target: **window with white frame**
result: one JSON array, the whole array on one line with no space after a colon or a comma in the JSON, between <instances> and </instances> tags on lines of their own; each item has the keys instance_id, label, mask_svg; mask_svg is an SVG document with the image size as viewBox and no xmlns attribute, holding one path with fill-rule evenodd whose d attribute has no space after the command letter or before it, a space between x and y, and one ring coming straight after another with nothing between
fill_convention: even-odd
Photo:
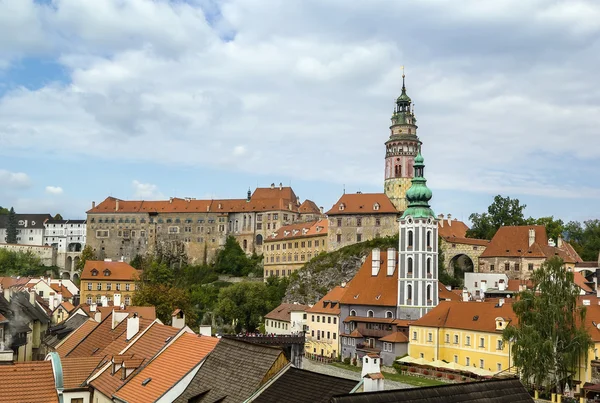
<instances>
[{"instance_id":1,"label":"window with white frame","mask_svg":"<svg viewBox=\"0 0 600 403\"><path fill-rule=\"evenodd\" d=\"M383 351L386 352L392 352L393 350L393 348L392 343L386 342L384 342L383 345Z\"/></svg>"},{"instance_id":2,"label":"window with white frame","mask_svg":"<svg viewBox=\"0 0 600 403\"><path fill-rule=\"evenodd\" d=\"M413 340L417 340L417 332L415 331L413 331Z\"/></svg>"},{"instance_id":3,"label":"window with white frame","mask_svg":"<svg viewBox=\"0 0 600 403\"><path fill-rule=\"evenodd\" d=\"M466 344L466 346L470 346L471 344L471 338L470 336L466 336L465 346Z\"/></svg>"},{"instance_id":4,"label":"window with white frame","mask_svg":"<svg viewBox=\"0 0 600 403\"><path fill-rule=\"evenodd\" d=\"M447 334L445 336L445 343L449 343L450 341L450 336L451 335Z\"/></svg>"},{"instance_id":5,"label":"window with white frame","mask_svg":"<svg viewBox=\"0 0 600 403\"><path fill-rule=\"evenodd\" d=\"M498 341L497 339L497 350L502 350L503 348L503 342L500 338Z\"/></svg>"},{"instance_id":6,"label":"window with white frame","mask_svg":"<svg viewBox=\"0 0 600 403\"><path fill-rule=\"evenodd\" d=\"M468 366L470 366L470 358L468 357L466 357L465 361L465 365Z\"/></svg>"},{"instance_id":7,"label":"window with white frame","mask_svg":"<svg viewBox=\"0 0 600 403\"><path fill-rule=\"evenodd\" d=\"M480 368L483 369L484 367L484 360L482 359L480 359Z\"/></svg>"},{"instance_id":8,"label":"window with white frame","mask_svg":"<svg viewBox=\"0 0 600 403\"><path fill-rule=\"evenodd\" d=\"M428 333L428 342L432 342L432 333Z\"/></svg>"},{"instance_id":9,"label":"window with white frame","mask_svg":"<svg viewBox=\"0 0 600 403\"><path fill-rule=\"evenodd\" d=\"M458 344L459 342L459 336L455 334L454 337L454 344Z\"/></svg>"},{"instance_id":10,"label":"window with white frame","mask_svg":"<svg viewBox=\"0 0 600 403\"><path fill-rule=\"evenodd\" d=\"M480 339L480 342L479 347L484 348L485 346L485 340L482 336Z\"/></svg>"}]
</instances>

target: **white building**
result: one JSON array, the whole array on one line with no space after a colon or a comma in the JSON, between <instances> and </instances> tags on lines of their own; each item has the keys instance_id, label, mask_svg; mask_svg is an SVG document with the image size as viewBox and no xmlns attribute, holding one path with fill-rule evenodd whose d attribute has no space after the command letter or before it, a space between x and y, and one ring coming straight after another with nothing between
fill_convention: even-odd
<instances>
[{"instance_id":1,"label":"white building","mask_svg":"<svg viewBox=\"0 0 600 403\"><path fill-rule=\"evenodd\" d=\"M57 265L64 270L60 277L67 279L75 279L78 275L76 272L77 263L79 262L81 253L86 243L86 220L57 220L51 219L44 222L45 229L43 241L45 245L53 246L57 251Z\"/></svg>"},{"instance_id":2,"label":"white building","mask_svg":"<svg viewBox=\"0 0 600 403\"><path fill-rule=\"evenodd\" d=\"M51 218L50 214L16 214L15 216L17 224L17 244L22 245L29 245L42 246L44 238L44 223ZM8 215L0 215L0 243L6 243L8 220Z\"/></svg>"},{"instance_id":3,"label":"white building","mask_svg":"<svg viewBox=\"0 0 600 403\"><path fill-rule=\"evenodd\" d=\"M467 272L464 276L464 286L463 293L468 293L463 298L469 300L483 300L486 294L490 295L497 294L497 297L502 297L506 295L509 284L509 280L507 274L497 273L475 273Z\"/></svg>"},{"instance_id":4,"label":"white building","mask_svg":"<svg viewBox=\"0 0 600 403\"><path fill-rule=\"evenodd\" d=\"M294 334L304 332L307 321L307 316L306 311L311 307L304 305L283 303L265 316L265 333L270 334Z\"/></svg>"}]
</instances>

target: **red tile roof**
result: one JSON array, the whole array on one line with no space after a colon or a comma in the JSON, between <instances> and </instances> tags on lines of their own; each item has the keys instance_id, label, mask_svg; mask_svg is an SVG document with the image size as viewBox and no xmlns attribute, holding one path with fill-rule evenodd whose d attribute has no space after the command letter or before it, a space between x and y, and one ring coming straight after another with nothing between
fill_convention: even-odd
<instances>
[{"instance_id":1,"label":"red tile roof","mask_svg":"<svg viewBox=\"0 0 600 403\"><path fill-rule=\"evenodd\" d=\"M5 365L0 365L0 401L3 403L54 403L59 401L55 387L55 383L52 365L51 361L34 361L36 362L17 363Z\"/></svg>"},{"instance_id":2,"label":"red tile roof","mask_svg":"<svg viewBox=\"0 0 600 403\"><path fill-rule=\"evenodd\" d=\"M328 224L328 219L321 219L323 220L300 223L297 223L283 226L266 237L265 236L264 242L272 242L286 239L303 238L318 236L327 236Z\"/></svg>"},{"instance_id":3,"label":"red tile roof","mask_svg":"<svg viewBox=\"0 0 600 403\"><path fill-rule=\"evenodd\" d=\"M59 307L62 306L68 313L72 312L75 308L74 305L67 301L63 301L59 306Z\"/></svg>"},{"instance_id":4,"label":"red tile roof","mask_svg":"<svg viewBox=\"0 0 600 403\"><path fill-rule=\"evenodd\" d=\"M166 392L199 363L214 349L219 339L211 337L201 336L185 333L178 338L115 393L116 398L130 402L148 402L155 401ZM145 385L141 385L145 380L149 380Z\"/></svg>"},{"instance_id":5,"label":"red tile roof","mask_svg":"<svg viewBox=\"0 0 600 403\"><path fill-rule=\"evenodd\" d=\"M113 305L111 300L108 306L100 306L96 307L96 311L100 313L100 320L104 319L108 315L113 312L120 312L137 313L139 317L145 319L152 320L156 319L156 308L153 306L135 306L127 305L122 309Z\"/></svg>"},{"instance_id":6,"label":"red tile roof","mask_svg":"<svg viewBox=\"0 0 600 403\"><path fill-rule=\"evenodd\" d=\"M397 209L394 206L385 193L357 193L355 194L344 194L332 207L326 214L329 216L348 214L389 214L398 213Z\"/></svg>"},{"instance_id":7,"label":"red tile roof","mask_svg":"<svg viewBox=\"0 0 600 403\"><path fill-rule=\"evenodd\" d=\"M118 280L123 281L132 281L138 279L140 272L127 263L123 262L91 261L87 260L80 277L81 281L114 281ZM94 271L96 271L96 275L92 275Z\"/></svg>"},{"instance_id":8,"label":"red tile roof","mask_svg":"<svg viewBox=\"0 0 600 403\"><path fill-rule=\"evenodd\" d=\"M336 286L323 297L314 306L307 310L307 312L312 313L319 313L335 315L340 315L340 301L342 297L346 290L346 288L340 286Z\"/></svg>"},{"instance_id":9,"label":"red tile roof","mask_svg":"<svg viewBox=\"0 0 600 403\"><path fill-rule=\"evenodd\" d=\"M296 304L282 303L276 308L264 316L266 319L270 319L284 321L290 321L291 316L291 312L301 311L303 312L307 311L310 307L306 305Z\"/></svg>"},{"instance_id":10,"label":"red tile roof","mask_svg":"<svg viewBox=\"0 0 600 403\"><path fill-rule=\"evenodd\" d=\"M447 289L445 285L440 282L438 282L438 296L440 301L444 300L459 301L461 300L461 296Z\"/></svg>"},{"instance_id":11,"label":"red tile roof","mask_svg":"<svg viewBox=\"0 0 600 403\"><path fill-rule=\"evenodd\" d=\"M92 332L99 323L92 319L89 319L65 338L56 348L56 352L57 351L61 357L64 357L80 343L88 334Z\"/></svg>"},{"instance_id":12,"label":"red tile roof","mask_svg":"<svg viewBox=\"0 0 600 403\"><path fill-rule=\"evenodd\" d=\"M418 320L414 322L411 326L416 326L459 329L486 332L501 332L496 330L496 318L500 317L507 321L511 321L513 325L516 323L517 318L512 309L512 303L506 302L500 307L496 301L492 302L472 302L450 301L442 301L428 313Z\"/></svg>"},{"instance_id":13,"label":"red tile roof","mask_svg":"<svg viewBox=\"0 0 600 403\"><path fill-rule=\"evenodd\" d=\"M65 298L69 299L73 297L73 295L68 289L68 288L63 285L62 286L56 283L52 283L51 282L50 287L57 292L62 294L63 298Z\"/></svg>"},{"instance_id":14,"label":"red tile roof","mask_svg":"<svg viewBox=\"0 0 600 403\"><path fill-rule=\"evenodd\" d=\"M438 235L442 237L449 237L466 238L466 233L469 228L464 222L456 220L450 221L447 219L441 219L438 223Z\"/></svg>"},{"instance_id":15,"label":"red tile roof","mask_svg":"<svg viewBox=\"0 0 600 403\"><path fill-rule=\"evenodd\" d=\"M79 388L98 366L104 357L77 357L75 358L62 358L61 361L63 373L63 381L65 389L72 389Z\"/></svg>"},{"instance_id":16,"label":"red tile roof","mask_svg":"<svg viewBox=\"0 0 600 403\"><path fill-rule=\"evenodd\" d=\"M0 286L4 289L15 286L25 286L31 279L32 278L26 277L22 277L18 278L14 277L0 277Z\"/></svg>"},{"instance_id":17,"label":"red tile roof","mask_svg":"<svg viewBox=\"0 0 600 403\"><path fill-rule=\"evenodd\" d=\"M377 276L372 276L372 253L368 255L365 261L354 277L346 286L346 291L341 298L341 303L351 305L396 306L397 302L398 272L397 264L393 276L387 276L387 251L380 251L380 259L383 263L380 264L380 269Z\"/></svg>"},{"instance_id":18,"label":"red tile roof","mask_svg":"<svg viewBox=\"0 0 600 403\"><path fill-rule=\"evenodd\" d=\"M479 246L483 246L487 247L491 241L487 240L477 239L473 238L459 237L447 236L449 237L443 237L447 242L451 243L462 244Z\"/></svg>"},{"instance_id":19,"label":"red tile roof","mask_svg":"<svg viewBox=\"0 0 600 403\"><path fill-rule=\"evenodd\" d=\"M320 208L312 201L307 199L300 205L298 209L300 214L321 214Z\"/></svg>"},{"instance_id":20,"label":"red tile roof","mask_svg":"<svg viewBox=\"0 0 600 403\"><path fill-rule=\"evenodd\" d=\"M565 246L566 242L563 242L563 248L549 246L545 226L537 225L529 225L527 226L510 226L500 227L485 250L481 255L482 258L491 257L512 257L535 258L549 258L556 255L560 257L567 263L575 263L581 258L572 255L570 249ZM535 235L535 239L531 246L529 246L529 230L533 228Z\"/></svg>"}]
</instances>

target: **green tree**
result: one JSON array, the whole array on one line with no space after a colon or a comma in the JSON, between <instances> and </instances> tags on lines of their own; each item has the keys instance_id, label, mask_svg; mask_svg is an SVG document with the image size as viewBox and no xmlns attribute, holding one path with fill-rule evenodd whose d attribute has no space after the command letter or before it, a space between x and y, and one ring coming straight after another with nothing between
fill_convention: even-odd
<instances>
[{"instance_id":1,"label":"green tree","mask_svg":"<svg viewBox=\"0 0 600 403\"><path fill-rule=\"evenodd\" d=\"M39 258L31 252L17 252L4 249L0 249L0 275L15 276L36 276L45 275L50 268L43 266Z\"/></svg>"},{"instance_id":2,"label":"green tree","mask_svg":"<svg viewBox=\"0 0 600 403\"><path fill-rule=\"evenodd\" d=\"M0 207L0 215L7 215L9 214L9 210L8 209L1 206Z\"/></svg>"},{"instance_id":3,"label":"green tree","mask_svg":"<svg viewBox=\"0 0 600 403\"><path fill-rule=\"evenodd\" d=\"M527 224L537 225L541 225L545 226L548 238L557 241L559 236L563 237L565 230L565 226L564 222L560 219L554 219L554 216L550 216L548 217L542 217L535 219L530 217L527 221Z\"/></svg>"},{"instance_id":4,"label":"green tree","mask_svg":"<svg viewBox=\"0 0 600 403\"><path fill-rule=\"evenodd\" d=\"M140 270L144 270L143 269L145 265L145 260L143 256L138 254L136 254L136 255L132 260L130 263L130 265L136 269Z\"/></svg>"},{"instance_id":5,"label":"green tree","mask_svg":"<svg viewBox=\"0 0 600 403\"><path fill-rule=\"evenodd\" d=\"M583 225L579 222L572 221L567 224L565 228L565 236L584 261L598 261L600 258L599 254L600 248L600 220L596 219L584 221Z\"/></svg>"},{"instance_id":6,"label":"green tree","mask_svg":"<svg viewBox=\"0 0 600 403\"><path fill-rule=\"evenodd\" d=\"M11 244L16 244L17 242L17 222L16 215L14 210L15 209L11 207L8 216L7 230L6 243Z\"/></svg>"},{"instance_id":7,"label":"green tree","mask_svg":"<svg viewBox=\"0 0 600 403\"><path fill-rule=\"evenodd\" d=\"M232 236L228 236L223 249L218 252L214 262L214 268L217 273L228 274L234 276L246 276L251 273L257 273L260 259L257 255L253 255L250 259L242 249L236 239Z\"/></svg>"},{"instance_id":8,"label":"green tree","mask_svg":"<svg viewBox=\"0 0 600 403\"><path fill-rule=\"evenodd\" d=\"M55 220L63 220L63 218L61 214L59 213L58 213L52 218Z\"/></svg>"},{"instance_id":9,"label":"green tree","mask_svg":"<svg viewBox=\"0 0 600 403\"><path fill-rule=\"evenodd\" d=\"M93 249L90 245L86 245L82 251L80 258L81 259L77 262L76 269L76 270L80 272L84 269L85 264L88 260L93 261L97 259L97 257Z\"/></svg>"},{"instance_id":10,"label":"green tree","mask_svg":"<svg viewBox=\"0 0 600 403\"><path fill-rule=\"evenodd\" d=\"M468 217L472 223L472 228L466 232L468 237L483 239L491 239L501 226L508 226L525 225L527 222L524 217L524 211L526 205L521 205L518 199L512 199L509 197L504 197L497 195L494 199L493 203L489 206L487 212L481 213L473 213Z\"/></svg>"},{"instance_id":11,"label":"green tree","mask_svg":"<svg viewBox=\"0 0 600 403\"><path fill-rule=\"evenodd\" d=\"M226 322L235 324L236 333L242 330L251 331L255 331L261 323L264 315L269 312L269 308L271 305L264 297L266 290L266 285L261 282L241 282L220 290L217 305L215 309L217 314Z\"/></svg>"},{"instance_id":12,"label":"green tree","mask_svg":"<svg viewBox=\"0 0 600 403\"><path fill-rule=\"evenodd\" d=\"M140 281L145 284L174 286L175 276L173 270L169 267L167 263L154 260L143 270Z\"/></svg>"},{"instance_id":13,"label":"green tree","mask_svg":"<svg viewBox=\"0 0 600 403\"><path fill-rule=\"evenodd\" d=\"M522 378L539 388L555 386L560 394L567 378L572 372L584 356L587 363L587 354L594 344L585 328L586 306L578 306L579 289L574 282L574 274L563 267L563 261L557 257L553 257L532 274L533 289L520 292L517 301L513 303L513 309L518 319L516 325L510 325L503 331L503 340L513 341L512 350L514 364L521 370Z\"/></svg>"},{"instance_id":14,"label":"green tree","mask_svg":"<svg viewBox=\"0 0 600 403\"><path fill-rule=\"evenodd\" d=\"M186 325L195 327L197 322L195 311L192 306L190 296L187 290L166 284L162 284L142 283L134 294L132 303L136 306L155 306L157 318L166 324L171 324L171 314L176 309L182 309L186 316Z\"/></svg>"}]
</instances>

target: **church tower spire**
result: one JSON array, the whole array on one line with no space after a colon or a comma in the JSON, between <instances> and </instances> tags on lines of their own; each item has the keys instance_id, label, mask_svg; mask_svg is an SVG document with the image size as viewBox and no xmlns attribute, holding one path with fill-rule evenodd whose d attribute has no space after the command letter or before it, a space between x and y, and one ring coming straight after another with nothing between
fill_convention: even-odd
<instances>
[{"instance_id":1,"label":"church tower spire","mask_svg":"<svg viewBox=\"0 0 600 403\"><path fill-rule=\"evenodd\" d=\"M412 100L407 94L404 71L402 77L402 87L401 94L396 100L394 110L391 119L390 136L386 143L385 170L384 191L399 212L403 212L407 207L406 193L411 185L411 180L414 175L414 160L421 143L417 135L417 131L416 118L414 112L414 107L411 111Z\"/></svg>"},{"instance_id":2,"label":"church tower spire","mask_svg":"<svg viewBox=\"0 0 600 403\"><path fill-rule=\"evenodd\" d=\"M438 268L438 224L434 213L429 205L433 193L427 186L424 174L425 163L419 147L418 153L414 160L414 176L411 186L406 195L408 206L399 221L399 264L398 287L398 318L415 320L420 318L436 306L439 301Z\"/></svg>"}]
</instances>

